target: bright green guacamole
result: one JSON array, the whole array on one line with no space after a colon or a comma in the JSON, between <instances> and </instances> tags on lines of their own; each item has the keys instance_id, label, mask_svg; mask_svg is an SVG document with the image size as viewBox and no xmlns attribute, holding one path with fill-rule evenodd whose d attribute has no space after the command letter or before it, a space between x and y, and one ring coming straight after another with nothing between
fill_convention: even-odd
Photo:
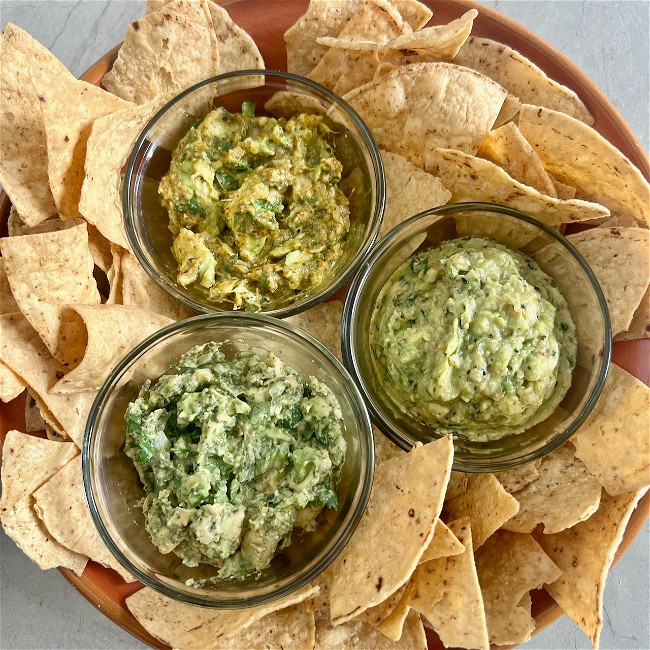
<instances>
[{"instance_id":1,"label":"bright green guacamole","mask_svg":"<svg viewBox=\"0 0 650 650\"><path fill-rule=\"evenodd\" d=\"M178 265L178 283L199 287L215 302L229 301L236 307L258 312L271 301L277 302L320 284L342 255L344 239L350 229L348 200L339 187L343 167L328 141L330 131L321 116L301 114L291 118L255 117L255 104L244 102L241 113L234 114L221 107L209 113L195 123L174 150L169 172L162 178L159 187L160 201L169 213L171 230L174 236L172 251Z\"/></svg>"},{"instance_id":2,"label":"bright green guacamole","mask_svg":"<svg viewBox=\"0 0 650 650\"><path fill-rule=\"evenodd\" d=\"M566 301L549 276L530 258L485 238L449 240L410 258L397 269L380 293L372 316L370 338L372 357L387 392L401 410L424 424L477 441L493 440L522 430L548 417L565 395L570 385L576 352L576 331Z\"/></svg>"},{"instance_id":3,"label":"bright green guacamole","mask_svg":"<svg viewBox=\"0 0 650 650\"><path fill-rule=\"evenodd\" d=\"M218 578L241 578L268 567L273 557L290 544L294 527L312 531L321 508L337 508L336 487L346 455L340 406L329 388L312 376L306 380L272 354L260 348L246 348L227 358L218 342L193 347L174 366L176 372L144 384L137 398L128 405L125 417L127 424L125 451L134 462L147 495L143 503L146 530L162 553L175 552L188 567L204 563L218 567Z\"/></svg>"}]
</instances>

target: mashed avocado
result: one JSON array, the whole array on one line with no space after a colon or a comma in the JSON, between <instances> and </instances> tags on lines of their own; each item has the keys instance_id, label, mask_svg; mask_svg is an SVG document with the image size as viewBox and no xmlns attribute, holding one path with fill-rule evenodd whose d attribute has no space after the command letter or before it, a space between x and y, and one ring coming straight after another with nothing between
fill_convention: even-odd
<instances>
[{"instance_id":1,"label":"mashed avocado","mask_svg":"<svg viewBox=\"0 0 650 650\"><path fill-rule=\"evenodd\" d=\"M342 242L350 228L348 199L338 187L343 167L328 142L330 131L321 116L301 114L288 120L254 116L256 105L245 101L240 114L232 114L222 107L209 113L195 123L174 151L169 172L160 180L159 193L162 205L168 210L174 239L172 251L178 263L178 281L182 286L194 285L206 291L210 300L232 302L235 308L259 311L272 300L276 302L320 284L343 254Z\"/></svg>"},{"instance_id":2,"label":"mashed avocado","mask_svg":"<svg viewBox=\"0 0 650 650\"><path fill-rule=\"evenodd\" d=\"M218 342L192 347L175 365L176 373L163 376L152 385L148 380L126 411L127 429L125 451L134 462L147 495L143 504L146 530L162 553L175 552L188 567L204 563L217 566L219 578L240 578L268 567L273 557L290 543L294 526L311 532L316 526L316 518L321 509L338 507L336 489L346 454L340 406L329 388L312 376L306 380L268 351L250 347L227 359Z\"/></svg>"},{"instance_id":3,"label":"mashed avocado","mask_svg":"<svg viewBox=\"0 0 650 650\"><path fill-rule=\"evenodd\" d=\"M566 301L549 276L530 258L487 239L471 238L447 241L409 259L397 269L379 295L371 322L370 343L373 359L386 390L401 410L426 425L479 441L498 439L509 433L516 433L548 417L562 399L569 387L576 354L576 332Z\"/></svg>"}]
</instances>

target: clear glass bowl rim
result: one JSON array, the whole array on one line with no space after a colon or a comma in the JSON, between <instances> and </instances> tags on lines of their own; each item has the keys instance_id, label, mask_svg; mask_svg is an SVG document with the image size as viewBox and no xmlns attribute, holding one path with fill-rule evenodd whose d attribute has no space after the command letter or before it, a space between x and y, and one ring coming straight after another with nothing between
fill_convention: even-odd
<instances>
[{"instance_id":1,"label":"clear glass bowl rim","mask_svg":"<svg viewBox=\"0 0 650 650\"><path fill-rule=\"evenodd\" d=\"M284 318L303 312L326 300L339 290L355 275L378 236L383 218L386 199L386 184L383 164L379 149L372 134L359 115L349 104L328 89L313 81L302 76L277 70L251 69L229 72L206 79L182 91L162 107L149 121L134 144L126 166L122 190L122 199L123 219L127 238L135 256L150 278L168 295L198 313L219 313L216 309L212 310L191 298L177 287L172 295L169 287L160 278L160 274L151 264L142 250L131 211L130 192L139 152L149 133L165 113L173 106L187 96L202 87L219 81L249 76L262 76L297 82L324 96L346 113L359 132L372 162L376 197L375 211L372 215L372 224L370 235L356 253L348 266L333 282L307 300L299 304L293 302L285 307L261 312L267 315Z\"/></svg>"},{"instance_id":2,"label":"clear glass bowl rim","mask_svg":"<svg viewBox=\"0 0 650 650\"><path fill-rule=\"evenodd\" d=\"M127 353L109 375L100 389L90 409L84 433L82 449L82 476L85 493L91 515L103 541L122 566L146 586L172 599L199 606L226 609L237 609L255 606L274 601L295 592L313 580L333 562L351 538L357 527L368 503L374 478L374 446L370 417L361 393L345 367L322 343L305 331L292 324L270 316L240 312L217 312L197 316L170 324L152 334ZM167 339L170 335L196 325L226 323L230 324L237 319L260 325L272 325L288 331L324 355L336 368L354 406L358 411L364 428L359 433L359 442L366 447L366 462L359 477L361 492L348 526L342 531L329 551L308 571L297 580L288 583L276 591L247 598L226 600L212 600L179 592L152 578L137 567L122 553L113 540L104 523L95 498L94 478L91 471L91 456L94 427L99 413L114 386L139 356Z\"/></svg>"},{"instance_id":3,"label":"clear glass bowl rim","mask_svg":"<svg viewBox=\"0 0 650 650\"><path fill-rule=\"evenodd\" d=\"M409 450L404 441L395 429L382 415L375 405L375 401L362 376L357 358L356 347L352 345L353 333L356 328L360 297L371 271L382 262L387 250L412 225L431 216L443 216L466 211L481 211L505 214L533 225L554 238L575 258L587 277L596 295L604 320L604 349L603 360L593 389L581 411L561 434L546 442L542 447L513 459L497 460L460 460L454 455L453 470L465 472L493 472L514 469L547 455L565 443L584 422L596 403L605 384L611 359L612 342L610 318L605 297L594 273L582 255L564 236L536 218L510 207L484 202L450 203L423 211L411 217L386 233L367 256L351 285L344 305L341 327L341 340L342 354L345 366L358 384L373 422L389 440L403 449Z\"/></svg>"}]
</instances>

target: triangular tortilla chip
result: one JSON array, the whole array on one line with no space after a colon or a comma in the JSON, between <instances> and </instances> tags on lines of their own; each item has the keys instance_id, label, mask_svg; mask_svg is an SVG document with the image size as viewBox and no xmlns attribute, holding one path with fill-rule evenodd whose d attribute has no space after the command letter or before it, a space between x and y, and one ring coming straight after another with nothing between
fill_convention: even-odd
<instances>
[{"instance_id":1,"label":"triangular tortilla chip","mask_svg":"<svg viewBox=\"0 0 650 650\"><path fill-rule=\"evenodd\" d=\"M496 129L513 120L518 114L521 107L521 101L516 97L509 93L506 97L492 129Z\"/></svg>"},{"instance_id":2,"label":"triangular tortilla chip","mask_svg":"<svg viewBox=\"0 0 650 650\"><path fill-rule=\"evenodd\" d=\"M512 494L520 490L539 477L539 466L542 461L538 459L520 467L515 469L497 472L494 475L508 493Z\"/></svg>"},{"instance_id":3,"label":"triangular tortilla chip","mask_svg":"<svg viewBox=\"0 0 650 650\"><path fill-rule=\"evenodd\" d=\"M406 588L397 604L385 620L381 623L377 629L390 639L394 641L401 641L407 617L411 611L408 599L408 585L411 583L407 583Z\"/></svg>"},{"instance_id":4,"label":"triangular tortilla chip","mask_svg":"<svg viewBox=\"0 0 650 650\"><path fill-rule=\"evenodd\" d=\"M137 104L143 104L162 94L170 92L177 93L193 84L218 74L219 66L219 52L209 9L205 0L174 0L160 9L133 22L127 29L124 41L112 69L101 79L104 87L117 96Z\"/></svg>"},{"instance_id":5,"label":"triangular tortilla chip","mask_svg":"<svg viewBox=\"0 0 650 650\"><path fill-rule=\"evenodd\" d=\"M575 455L582 460L590 471L610 495L614 496L650 486L650 389L643 383L615 364L611 364L606 382L599 399L588 418L571 439L576 449Z\"/></svg>"},{"instance_id":6,"label":"triangular tortilla chip","mask_svg":"<svg viewBox=\"0 0 650 650\"><path fill-rule=\"evenodd\" d=\"M81 456L78 455L70 461L34 492L35 510L51 535L64 547L81 555L86 555L91 559L117 571L128 582L135 580L119 563L104 544L94 523L88 508L82 479Z\"/></svg>"},{"instance_id":7,"label":"triangular tortilla chip","mask_svg":"<svg viewBox=\"0 0 650 650\"><path fill-rule=\"evenodd\" d=\"M67 73L65 67L51 53L28 34L14 25L7 23L0 39L0 104L4 108L0 113L0 184L20 213L24 222L32 227L57 213L49 185L47 174L47 152L46 139L38 96L31 82L33 70L40 69L46 74L57 75Z\"/></svg>"},{"instance_id":8,"label":"triangular tortilla chip","mask_svg":"<svg viewBox=\"0 0 650 650\"><path fill-rule=\"evenodd\" d=\"M354 618L354 620L361 621L370 625L378 629L383 623L392 613L398 605L407 590L408 582L392 594L385 600L377 605L370 607Z\"/></svg>"},{"instance_id":9,"label":"triangular tortilla chip","mask_svg":"<svg viewBox=\"0 0 650 650\"><path fill-rule=\"evenodd\" d=\"M4 265L4 259L0 257L0 314L12 313L20 310L13 296L7 277Z\"/></svg>"},{"instance_id":10,"label":"triangular tortilla chip","mask_svg":"<svg viewBox=\"0 0 650 650\"><path fill-rule=\"evenodd\" d=\"M454 60L457 64L469 67L495 80L510 93L524 102L533 103L567 113L588 124L594 124L594 118L575 92L551 79L539 68L519 53L506 45L489 39L474 36L469 38L461 48Z\"/></svg>"},{"instance_id":11,"label":"triangular tortilla chip","mask_svg":"<svg viewBox=\"0 0 650 650\"><path fill-rule=\"evenodd\" d=\"M26 387L26 383L12 370L4 363L0 361L0 401L5 402L10 402L21 394Z\"/></svg>"},{"instance_id":12,"label":"triangular tortilla chip","mask_svg":"<svg viewBox=\"0 0 650 650\"><path fill-rule=\"evenodd\" d=\"M561 531L589 518L597 509L600 502L601 486L588 470L582 461L575 457L575 451L569 442L545 457L539 466L539 477L512 495L520 504L519 512L501 527L514 532L531 533L538 524L542 524L544 534L551 534Z\"/></svg>"},{"instance_id":13,"label":"triangular tortilla chip","mask_svg":"<svg viewBox=\"0 0 650 650\"><path fill-rule=\"evenodd\" d=\"M445 497L445 502L465 493L467 489L469 481L468 473L456 471L452 471L450 477Z\"/></svg>"},{"instance_id":14,"label":"triangular tortilla chip","mask_svg":"<svg viewBox=\"0 0 650 650\"><path fill-rule=\"evenodd\" d=\"M535 620L531 615L529 593L531 589L541 588L544 583L554 582L562 573L531 535L498 530L479 550L475 556L476 567L483 597L490 642L499 645L506 645L526 642L531 636L535 626ZM542 536L548 539L552 536Z\"/></svg>"},{"instance_id":15,"label":"triangular tortilla chip","mask_svg":"<svg viewBox=\"0 0 650 650\"><path fill-rule=\"evenodd\" d=\"M471 154L475 153L496 119L507 93L496 83L472 70L448 63L417 63L400 67L343 96L360 115L372 132L379 146L394 153L399 153L418 166L424 166L427 152L436 147L454 148Z\"/></svg>"},{"instance_id":16,"label":"triangular tortilla chip","mask_svg":"<svg viewBox=\"0 0 650 650\"><path fill-rule=\"evenodd\" d=\"M448 557L432 560L418 567L411 578L408 596L408 604L423 616L438 634L445 647L489 649L489 644L483 600L475 566L469 517L465 517L450 523L450 529L464 547L464 552Z\"/></svg>"},{"instance_id":17,"label":"triangular tortilla chip","mask_svg":"<svg viewBox=\"0 0 650 650\"><path fill-rule=\"evenodd\" d=\"M444 186L439 178L421 170L403 156L385 151L381 151L386 181L386 206L379 237L412 216L424 210L446 204L451 199L451 194Z\"/></svg>"},{"instance_id":18,"label":"triangular tortilla chip","mask_svg":"<svg viewBox=\"0 0 650 650\"><path fill-rule=\"evenodd\" d=\"M563 573L554 580L545 579L545 588L554 599L585 633L597 650L603 623L603 596L606 578L630 517L645 490L626 493L613 497L604 493L598 510L590 519L562 532L552 535L536 534L536 539Z\"/></svg>"},{"instance_id":19,"label":"triangular tortilla chip","mask_svg":"<svg viewBox=\"0 0 650 650\"><path fill-rule=\"evenodd\" d=\"M373 487L368 506L353 537L332 565L333 578L330 596L331 619L334 624L343 623L384 600L406 583L431 539L444 496L453 458L453 447L450 435L414 449L407 454L385 461L376 467Z\"/></svg>"},{"instance_id":20,"label":"triangular tortilla chip","mask_svg":"<svg viewBox=\"0 0 650 650\"><path fill-rule=\"evenodd\" d=\"M520 509L517 501L505 491L493 474L472 474L468 481L468 486L465 492L459 496L445 502L442 516L444 521L449 522L466 516L470 516L473 546L476 550L498 529Z\"/></svg>"},{"instance_id":21,"label":"triangular tortilla chip","mask_svg":"<svg viewBox=\"0 0 650 650\"><path fill-rule=\"evenodd\" d=\"M54 393L72 393L99 389L107 376L126 353L151 334L174 321L164 316L135 307L119 305L100 305L86 306L78 305L67 309L64 315L70 316L70 312L75 312L82 320L87 332L87 344L81 364L57 382L50 390Z\"/></svg>"},{"instance_id":22,"label":"triangular tortilla chip","mask_svg":"<svg viewBox=\"0 0 650 650\"><path fill-rule=\"evenodd\" d=\"M582 122L563 113L538 106L524 104L521 109L519 117L519 127L522 133L535 149L547 170L560 181L576 188L579 198L599 203L609 208L613 213L631 215L640 224L650 225L650 186L648 182L630 160L595 130Z\"/></svg>"},{"instance_id":23,"label":"triangular tortilla chip","mask_svg":"<svg viewBox=\"0 0 650 650\"><path fill-rule=\"evenodd\" d=\"M0 239L0 250L5 261L5 270L14 297L24 315L40 335L53 356L63 364L70 367L76 366L81 359L86 342L84 329L77 320L61 318L63 306L67 304L99 304L101 299L93 274L94 263L89 251L86 225L82 223L59 231Z\"/></svg>"},{"instance_id":24,"label":"triangular tortilla chip","mask_svg":"<svg viewBox=\"0 0 650 650\"><path fill-rule=\"evenodd\" d=\"M304 602L317 593L318 587L306 588L274 601L254 607L229 610L198 607L168 598L146 587L126 599L126 605L137 620L149 633L170 645L181 650L199 648L203 649L219 648L222 641L239 634L267 615L293 605Z\"/></svg>"},{"instance_id":25,"label":"triangular tortilla chip","mask_svg":"<svg viewBox=\"0 0 650 650\"><path fill-rule=\"evenodd\" d=\"M440 177L445 185L452 193L452 200L456 202L469 201L484 201L509 206L529 214L552 226L570 222L604 218L609 216L609 210L601 205L580 200L561 200L543 194L511 177L500 167L489 161L458 151L447 149L437 149L428 153L425 167Z\"/></svg>"},{"instance_id":26,"label":"triangular tortilla chip","mask_svg":"<svg viewBox=\"0 0 650 650\"><path fill-rule=\"evenodd\" d=\"M61 566L66 567L81 575L88 559L60 545L47 531L37 516L31 504L32 494L62 467L79 453L77 447L71 443L60 443L38 438L14 430L8 432L4 441L2 457L2 496L0 500L0 521L7 535L42 569L46 569Z\"/></svg>"},{"instance_id":27,"label":"triangular tortilla chip","mask_svg":"<svg viewBox=\"0 0 650 650\"><path fill-rule=\"evenodd\" d=\"M420 564L436 559L453 556L462 553L465 549L462 542L457 538L449 527L448 527L439 519L436 523L432 540L420 559Z\"/></svg>"},{"instance_id":28,"label":"triangular tortilla chip","mask_svg":"<svg viewBox=\"0 0 650 650\"><path fill-rule=\"evenodd\" d=\"M343 308L343 303L339 300L330 300L286 319L285 321L305 330L324 344L338 359L342 361L341 346L341 320Z\"/></svg>"},{"instance_id":29,"label":"triangular tortilla chip","mask_svg":"<svg viewBox=\"0 0 650 650\"><path fill-rule=\"evenodd\" d=\"M372 429L374 443L375 457L375 466L385 461L398 456L403 456L406 452L391 441L373 424Z\"/></svg>"}]
</instances>

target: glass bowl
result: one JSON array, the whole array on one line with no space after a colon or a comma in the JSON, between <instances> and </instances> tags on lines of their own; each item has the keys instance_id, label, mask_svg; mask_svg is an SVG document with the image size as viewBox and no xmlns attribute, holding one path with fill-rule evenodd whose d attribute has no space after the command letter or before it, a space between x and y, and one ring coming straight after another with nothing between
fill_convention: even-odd
<instances>
[{"instance_id":1,"label":"glass bowl","mask_svg":"<svg viewBox=\"0 0 650 650\"><path fill-rule=\"evenodd\" d=\"M286 595L309 583L333 561L352 535L365 509L371 489L374 467L374 454L369 417L358 389L341 363L313 337L291 325L267 316L242 313L222 313L200 316L174 323L153 334L125 356L108 378L96 397L87 422L82 455L83 479L91 514L103 540L120 563L144 584L171 598L198 605L225 608L251 607ZM339 504L337 510L325 510L319 516L317 529L312 533L294 532L292 542L265 570L241 580L221 581L213 586L199 588L185 585L185 580L205 578L215 573L209 565L187 568L174 553L162 554L152 543L144 527L144 517L140 504L145 495L133 462L124 452L126 426L124 416L127 405L135 398L146 379L154 380L170 371L170 364L193 346L209 341L224 341L223 351L230 355L242 345L260 347L272 352L305 378L312 375L330 387L339 402L343 416L343 433L347 443L346 457L337 489Z\"/></svg>"},{"instance_id":2,"label":"glass bowl","mask_svg":"<svg viewBox=\"0 0 650 650\"><path fill-rule=\"evenodd\" d=\"M184 287L177 282L177 263L171 251L173 240L167 210L160 205L158 194L159 181L169 169L172 151L196 120L214 108L222 106L234 113L240 112L243 101L255 102L257 115L288 117L301 113L315 113L321 115L332 130L330 142L343 166L342 180L339 186L348 198L350 211L350 230L345 239L341 256L320 284L284 299L271 302L262 309L264 313L282 318L310 308L332 295L352 277L379 232L385 203L385 183L381 157L371 134L358 115L349 105L325 88L307 79L289 73L261 71L234 71L203 81L186 90L170 101L153 117L136 142L126 168L123 190L123 208L127 238L138 260L153 281L171 296L197 312L231 311L234 307L228 302L219 303L208 300L207 292L195 286ZM272 97L274 102L265 107Z\"/></svg>"},{"instance_id":3,"label":"glass bowl","mask_svg":"<svg viewBox=\"0 0 650 650\"><path fill-rule=\"evenodd\" d=\"M486 237L530 256L553 279L567 301L577 330L577 354L570 389L549 418L518 433L487 442L476 442L454 435L454 470L471 472L492 472L518 467L545 455L562 445L585 420L596 402L606 379L611 353L611 332L606 302L595 276L579 252L559 233L534 218L511 208L485 203L460 203L442 206L416 215L387 233L364 262L350 289L344 308L342 326L342 348L345 365L358 382L374 423L392 442L407 450L416 442L426 442L443 435L403 413L383 387L370 353L369 334L374 305L382 288L396 269L415 252L424 251L443 241L468 236Z\"/></svg>"}]
</instances>

